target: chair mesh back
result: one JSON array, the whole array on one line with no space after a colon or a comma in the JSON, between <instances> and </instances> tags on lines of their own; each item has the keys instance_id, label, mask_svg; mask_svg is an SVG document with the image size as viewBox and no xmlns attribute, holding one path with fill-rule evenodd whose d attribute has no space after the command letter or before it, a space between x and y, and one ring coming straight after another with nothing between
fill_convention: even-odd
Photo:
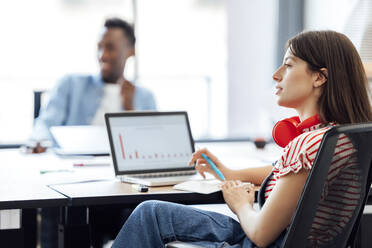
<instances>
[{"instance_id":1,"label":"chair mesh back","mask_svg":"<svg viewBox=\"0 0 372 248\"><path fill-rule=\"evenodd\" d=\"M333 158L329 168L328 174L315 215L308 238L312 247L319 247L333 241L338 235L342 234L345 227L350 221L361 199L362 184L361 179L361 173L359 166L357 155L357 151L349 138L345 134L341 134L336 144L336 148L333 154Z\"/></svg>"},{"instance_id":2,"label":"chair mesh back","mask_svg":"<svg viewBox=\"0 0 372 248\"><path fill-rule=\"evenodd\" d=\"M359 225L359 222L369 190L371 183L370 169L372 156L372 124L360 124L358 125L347 125L335 127L328 131L324 136L317 155L303 191L283 245L283 247L346 247L349 241L349 237L355 235L354 226Z\"/></svg>"}]
</instances>

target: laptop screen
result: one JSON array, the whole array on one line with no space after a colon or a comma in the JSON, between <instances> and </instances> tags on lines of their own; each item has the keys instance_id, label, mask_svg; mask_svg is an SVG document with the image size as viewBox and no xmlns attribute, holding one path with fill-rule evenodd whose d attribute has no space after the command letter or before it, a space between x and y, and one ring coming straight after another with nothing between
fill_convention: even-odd
<instances>
[{"instance_id":1,"label":"laptop screen","mask_svg":"<svg viewBox=\"0 0 372 248\"><path fill-rule=\"evenodd\" d=\"M187 165L194 150L193 141L186 112L125 112L123 113L109 113L105 115L109 136L112 155L116 174L118 175L149 172L156 172L186 169L193 169Z\"/></svg>"}]
</instances>

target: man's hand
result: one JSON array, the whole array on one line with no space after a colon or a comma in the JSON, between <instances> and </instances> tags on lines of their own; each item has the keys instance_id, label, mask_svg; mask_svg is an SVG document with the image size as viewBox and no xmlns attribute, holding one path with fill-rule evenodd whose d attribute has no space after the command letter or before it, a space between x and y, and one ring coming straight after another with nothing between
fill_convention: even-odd
<instances>
[{"instance_id":1,"label":"man's hand","mask_svg":"<svg viewBox=\"0 0 372 248\"><path fill-rule=\"evenodd\" d=\"M31 153L44 153L47 149L47 147L43 147L40 143L41 142L37 142L35 147L32 147L31 149Z\"/></svg>"},{"instance_id":2,"label":"man's hand","mask_svg":"<svg viewBox=\"0 0 372 248\"><path fill-rule=\"evenodd\" d=\"M132 83L127 80L124 79L121 83L121 87L120 91L122 103L122 107L126 110L134 110L133 103L135 88L135 87Z\"/></svg>"},{"instance_id":3,"label":"man's hand","mask_svg":"<svg viewBox=\"0 0 372 248\"><path fill-rule=\"evenodd\" d=\"M238 181L227 181L221 185L222 192L224 197L225 201L231 210L236 214L238 213L241 208L248 205L252 207L254 202L255 195L254 186L253 184L244 185L242 182Z\"/></svg>"}]
</instances>

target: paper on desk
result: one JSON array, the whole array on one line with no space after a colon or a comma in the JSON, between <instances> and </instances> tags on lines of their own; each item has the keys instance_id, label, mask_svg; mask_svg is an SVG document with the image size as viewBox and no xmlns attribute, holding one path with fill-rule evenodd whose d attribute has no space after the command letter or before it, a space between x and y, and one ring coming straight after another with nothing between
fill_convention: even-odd
<instances>
[{"instance_id":1,"label":"paper on desk","mask_svg":"<svg viewBox=\"0 0 372 248\"><path fill-rule=\"evenodd\" d=\"M214 179L210 179L212 180L205 179L207 180L193 180L187 181L177 184L173 187L174 189L179 190L194 192L204 194L208 194L220 191L220 187L221 181Z\"/></svg>"},{"instance_id":2,"label":"paper on desk","mask_svg":"<svg viewBox=\"0 0 372 248\"><path fill-rule=\"evenodd\" d=\"M56 156L53 154L48 157L48 161L40 166L40 180L42 183L47 185L58 184L75 183L88 181L111 180L115 178L114 172L110 165L111 157L93 157L89 159L78 159L73 157L69 158L61 158ZM72 166L75 164L79 164L79 166ZM91 166L96 165L98 166Z\"/></svg>"},{"instance_id":3,"label":"paper on desk","mask_svg":"<svg viewBox=\"0 0 372 248\"><path fill-rule=\"evenodd\" d=\"M46 173L48 174L43 175L43 182L48 185L63 184L78 183L90 181L112 180L116 178L112 169L107 167L90 167L88 168L74 168L72 172Z\"/></svg>"}]
</instances>

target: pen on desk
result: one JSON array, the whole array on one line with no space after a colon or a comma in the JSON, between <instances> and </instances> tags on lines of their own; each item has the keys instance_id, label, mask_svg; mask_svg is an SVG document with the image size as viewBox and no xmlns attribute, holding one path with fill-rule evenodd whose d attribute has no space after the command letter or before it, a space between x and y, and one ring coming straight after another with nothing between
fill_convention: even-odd
<instances>
[{"instance_id":1,"label":"pen on desk","mask_svg":"<svg viewBox=\"0 0 372 248\"><path fill-rule=\"evenodd\" d=\"M221 180L225 181L225 177L224 176L214 163L210 158L205 155L206 154L201 153L201 155L207 162L219 177Z\"/></svg>"},{"instance_id":2,"label":"pen on desk","mask_svg":"<svg viewBox=\"0 0 372 248\"><path fill-rule=\"evenodd\" d=\"M57 172L73 172L73 170L64 169L61 169L57 170L40 170L40 174L43 174Z\"/></svg>"}]
</instances>

